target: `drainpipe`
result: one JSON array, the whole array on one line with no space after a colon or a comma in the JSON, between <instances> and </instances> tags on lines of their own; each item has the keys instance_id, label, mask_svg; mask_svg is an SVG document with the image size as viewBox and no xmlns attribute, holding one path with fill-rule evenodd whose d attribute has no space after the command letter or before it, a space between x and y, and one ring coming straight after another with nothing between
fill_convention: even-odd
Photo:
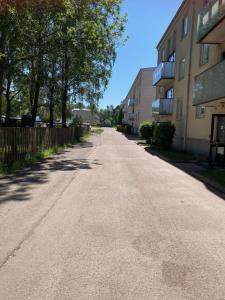
<instances>
[{"instance_id":1,"label":"drainpipe","mask_svg":"<svg viewBox=\"0 0 225 300\"><path fill-rule=\"evenodd\" d=\"M196 0L193 0L193 4L192 15L193 17L192 21L191 38L190 42L189 61L189 66L188 75L187 94L186 111L186 115L184 131L184 135L183 146L184 150L186 150L187 142L188 121L189 111L189 107L190 95L192 95L192 90L190 94L191 82L191 78L192 62L192 58L194 35L194 30L196 25L195 22L195 16Z\"/></svg>"}]
</instances>

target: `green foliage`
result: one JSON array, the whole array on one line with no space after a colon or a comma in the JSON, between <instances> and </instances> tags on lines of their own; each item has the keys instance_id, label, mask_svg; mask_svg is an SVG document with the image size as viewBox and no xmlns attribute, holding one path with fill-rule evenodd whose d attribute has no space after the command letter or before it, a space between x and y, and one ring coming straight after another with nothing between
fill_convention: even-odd
<instances>
[{"instance_id":1,"label":"green foliage","mask_svg":"<svg viewBox=\"0 0 225 300\"><path fill-rule=\"evenodd\" d=\"M175 125L170 122L164 122L156 124L154 132L154 143L159 146L166 150L170 149L170 148L172 144L175 133Z\"/></svg>"},{"instance_id":2,"label":"green foliage","mask_svg":"<svg viewBox=\"0 0 225 300\"><path fill-rule=\"evenodd\" d=\"M123 34L127 16L122 16L120 10L121 0L103 0L99 1L87 0L83 1L79 0L16 0L10 1L0 0L0 121L2 113L8 117L27 113L32 115L34 121L38 114L45 120L53 124L53 120L62 119L63 124L66 125L66 118L70 116L71 104L86 101L91 108L95 109L107 86L112 72L112 68L116 58L116 49L124 43Z\"/></svg>"},{"instance_id":3,"label":"green foliage","mask_svg":"<svg viewBox=\"0 0 225 300\"><path fill-rule=\"evenodd\" d=\"M125 134L129 134L127 135L131 134L132 130L132 126L128 124L125 124L121 125L120 124L116 125L116 127L117 131L121 132Z\"/></svg>"},{"instance_id":4,"label":"green foliage","mask_svg":"<svg viewBox=\"0 0 225 300\"><path fill-rule=\"evenodd\" d=\"M140 134L141 138L147 141L147 143L150 143L153 137L154 131L155 126L154 123L153 123L149 121L145 121L141 123L139 129Z\"/></svg>"},{"instance_id":5,"label":"green foliage","mask_svg":"<svg viewBox=\"0 0 225 300\"><path fill-rule=\"evenodd\" d=\"M116 128L118 132L122 132L122 125L118 124L117 123Z\"/></svg>"}]
</instances>

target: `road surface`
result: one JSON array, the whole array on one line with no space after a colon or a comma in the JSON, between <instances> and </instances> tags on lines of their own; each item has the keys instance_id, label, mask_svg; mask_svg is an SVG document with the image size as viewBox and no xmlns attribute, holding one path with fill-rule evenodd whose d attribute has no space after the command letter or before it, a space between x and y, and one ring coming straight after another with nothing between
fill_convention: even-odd
<instances>
[{"instance_id":1,"label":"road surface","mask_svg":"<svg viewBox=\"0 0 225 300\"><path fill-rule=\"evenodd\" d=\"M203 184L177 168L148 153L133 140L128 139L113 129L106 129L101 136L93 136L90 140L46 161L13 177L0 180L0 299L5 300L36 299L83 300L96 299L145 300L154 299L201 299L220 300L225 299L225 203L223 199L207 189Z\"/></svg>"}]
</instances>

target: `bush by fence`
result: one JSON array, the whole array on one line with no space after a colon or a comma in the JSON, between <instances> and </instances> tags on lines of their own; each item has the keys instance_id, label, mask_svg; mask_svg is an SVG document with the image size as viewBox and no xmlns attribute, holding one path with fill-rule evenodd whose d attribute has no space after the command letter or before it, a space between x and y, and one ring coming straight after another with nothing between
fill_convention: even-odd
<instances>
[{"instance_id":1,"label":"bush by fence","mask_svg":"<svg viewBox=\"0 0 225 300\"><path fill-rule=\"evenodd\" d=\"M8 166L12 164L16 161L25 159L28 156L34 155L38 154L42 150L66 144L71 144L80 139L83 135L89 131L89 126L72 126L68 128L0 128L0 164Z\"/></svg>"}]
</instances>

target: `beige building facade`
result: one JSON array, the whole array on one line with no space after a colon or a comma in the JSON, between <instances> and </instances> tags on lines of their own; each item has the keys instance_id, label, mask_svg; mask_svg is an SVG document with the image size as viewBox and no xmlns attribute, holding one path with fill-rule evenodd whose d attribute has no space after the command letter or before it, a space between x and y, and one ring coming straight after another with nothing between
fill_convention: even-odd
<instances>
[{"instance_id":1,"label":"beige building facade","mask_svg":"<svg viewBox=\"0 0 225 300\"><path fill-rule=\"evenodd\" d=\"M142 68L139 72L132 85L126 97L123 102L124 108L124 112L123 110L124 116L123 123L131 125L134 133L138 133L139 125L144 121L148 120L152 120L152 103L155 98L155 94L156 88L152 86L153 74L155 68Z\"/></svg>"},{"instance_id":2,"label":"beige building facade","mask_svg":"<svg viewBox=\"0 0 225 300\"><path fill-rule=\"evenodd\" d=\"M162 122L166 120L170 120L176 125L176 134L174 142L174 147L207 156L211 153L224 157L225 132L225 0L185 0L182 4L157 47L158 51L158 65L153 76L153 84L157 89L156 94L161 104L158 117L158 121ZM165 118L165 110L172 113Z\"/></svg>"}]
</instances>

